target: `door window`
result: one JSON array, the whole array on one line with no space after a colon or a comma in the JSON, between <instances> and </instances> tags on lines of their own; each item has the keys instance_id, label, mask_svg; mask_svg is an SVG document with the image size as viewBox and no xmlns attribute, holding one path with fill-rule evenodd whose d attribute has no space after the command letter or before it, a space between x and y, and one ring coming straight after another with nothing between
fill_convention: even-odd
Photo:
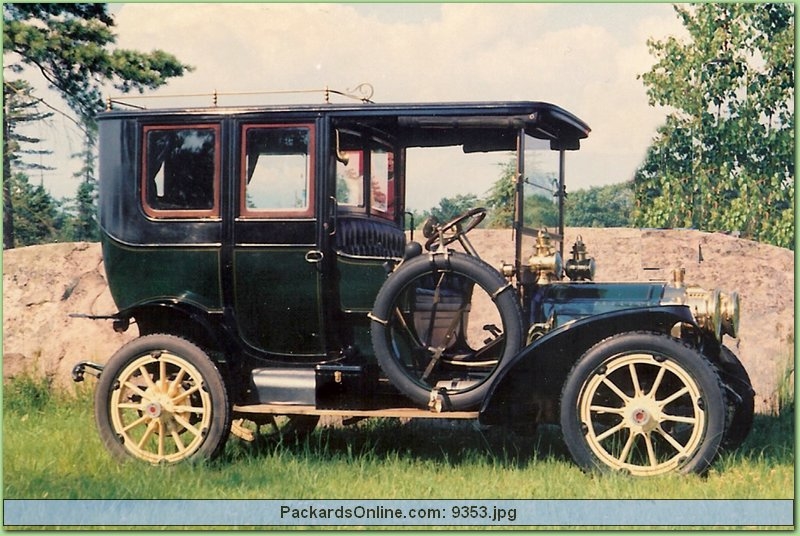
<instances>
[{"instance_id":1,"label":"door window","mask_svg":"<svg viewBox=\"0 0 800 536\"><path fill-rule=\"evenodd\" d=\"M292 218L313 216L313 205L314 183L312 178L313 162L313 127L309 125L271 125L267 126L244 126L242 197L241 195L241 214L246 217Z\"/></svg>"}]
</instances>

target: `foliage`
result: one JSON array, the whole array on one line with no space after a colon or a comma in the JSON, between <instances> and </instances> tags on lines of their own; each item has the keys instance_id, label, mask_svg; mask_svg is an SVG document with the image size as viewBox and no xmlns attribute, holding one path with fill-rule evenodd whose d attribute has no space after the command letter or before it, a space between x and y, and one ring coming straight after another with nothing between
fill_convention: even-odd
<instances>
[{"instance_id":1,"label":"foliage","mask_svg":"<svg viewBox=\"0 0 800 536\"><path fill-rule=\"evenodd\" d=\"M96 140L96 114L104 108L102 94L108 84L120 92L158 88L173 77L181 76L191 68L164 51L156 50L146 53L130 50L112 48L115 43L114 22L105 4L68 3L54 4L19 3L3 5L4 22L3 31L4 62L9 71L21 77L16 80L4 78L5 111L4 116L4 169L18 170L20 146L8 142L23 120L11 113L7 96L13 91L16 95L24 86L28 103L56 109L33 94L32 85L24 79L37 71L50 87L58 91L76 117L70 117L86 134L85 149L80 155L85 165L80 173L82 181L77 198L78 228L80 238L91 239L96 233L96 223L91 222L95 211L94 194L96 179L94 175L94 148ZM13 213L12 198L4 189L4 209L8 215L4 217L4 247L15 247L14 230L10 214Z\"/></svg>"},{"instance_id":2,"label":"foliage","mask_svg":"<svg viewBox=\"0 0 800 536\"><path fill-rule=\"evenodd\" d=\"M575 227L630 227L634 202L633 185L629 182L596 187L570 192L566 202L565 225Z\"/></svg>"},{"instance_id":3,"label":"foliage","mask_svg":"<svg viewBox=\"0 0 800 536\"><path fill-rule=\"evenodd\" d=\"M664 106L671 110L636 174L634 184L636 200L635 223L642 226L665 227L692 227L707 230L737 231L750 238L785 247L794 247L794 17L792 4L738 3L705 3L691 6L678 5L674 8L690 36L686 43L674 37L661 41L648 41L650 50L657 60L652 69L641 77L647 89L651 105Z\"/></svg>"},{"instance_id":4,"label":"foliage","mask_svg":"<svg viewBox=\"0 0 800 536\"><path fill-rule=\"evenodd\" d=\"M24 246L57 241L66 238L64 234L66 221L66 216L61 210L60 204L47 192L43 185L32 185L25 173L16 173L11 175L4 186L8 186L14 208L13 215L13 224L15 232L15 246Z\"/></svg>"},{"instance_id":5,"label":"foliage","mask_svg":"<svg viewBox=\"0 0 800 536\"><path fill-rule=\"evenodd\" d=\"M439 222L444 223L448 222L463 213L479 205L479 200L477 196L473 194L460 194L454 197L441 199L439 205L431 209L428 214L429 215L436 218Z\"/></svg>"},{"instance_id":6,"label":"foliage","mask_svg":"<svg viewBox=\"0 0 800 536\"><path fill-rule=\"evenodd\" d=\"M489 211L488 222L488 226L492 228L509 228L513 226L515 197L516 187L515 188L516 161L512 159L501 165L501 172L500 176L489 191L484 202Z\"/></svg>"},{"instance_id":7,"label":"foliage","mask_svg":"<svg viewBox=\"0 0 800 536\"><path fill-rule=\"evenodd\" d=\"M42 140L20 133L19 126L49 118L53 113L38 111L38 101L33 94L31 86L24 80L5 82L3 88L4 105L3 184L3 198L4 212L3 216L4 236L4 248L14 247L14 210L12 190L12 166L18 169L48 169L39 163L32 163L26 157L32 155L40 156L47 153L47 151L32 149Z\"/></svg>"}]
</instances>

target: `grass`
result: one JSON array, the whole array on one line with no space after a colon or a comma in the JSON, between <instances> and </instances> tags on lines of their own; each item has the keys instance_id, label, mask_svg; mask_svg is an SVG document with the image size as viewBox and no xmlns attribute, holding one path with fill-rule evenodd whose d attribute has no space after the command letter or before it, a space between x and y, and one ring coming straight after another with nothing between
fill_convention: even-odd
<instances>
[{"instance_id":1,"label":"grass","mask_svg":"<svg viewBox=\"0 0 800 536\"><path fill-rule=\"evenodd\" d=\"M210 463L157 467L134 462L119 463L111 459L100 443L93 420L91 395L86 389L74 397L52 394L45 382L21 379L5 386L3 427L4 495L6 499L240 499L607 499L792 499L794 495L794 404L775 416L757 415L754 429L740 450L723 454L706 475L670 475L644 480L619 474L586 475L572 463L556 428L545 428L534 438L511 441L501 431L479 429L465 422L446 426L415 422L405 425L394 419L365 421L356 427L319 429L301 443L268 445L257 450L231 437L221 458Z\"/></svg>"}]
</instances>

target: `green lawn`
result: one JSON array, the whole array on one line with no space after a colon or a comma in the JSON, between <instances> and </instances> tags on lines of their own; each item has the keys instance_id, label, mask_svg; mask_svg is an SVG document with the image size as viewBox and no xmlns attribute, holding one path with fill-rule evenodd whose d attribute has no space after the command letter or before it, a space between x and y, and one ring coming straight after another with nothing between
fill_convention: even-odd
<instances>
[{"instance_id":1,"label":"green lawn","mask_svg":"<svg viewBox=\"0 0 800 536\"><path fill-rule=\"evenodd\" d=\"M304 499L427 499L651 499L790 499L794 497L794 413L791 406L778 417L757 415L754 431L739 450L724 454L705 476L670 476L642 479L619 474L586 475L572 463L556 428L544 428L536 437L512 440L498 430L480 430L468 423L438 424L415 422L405 425L394 419L364 421L353 427L319 429L304 441L292 444L269 444L256 449L231 437L222 457L212 463L157 467L134 462L121 464L111 459L102 447L95 428L89 393L85 392L77 398L56 397L31 384L19 383L5 386L3 429L3 482L5 499L152 499L161 498L268 499L281 498Z\"/></svg>"}]
</instances>

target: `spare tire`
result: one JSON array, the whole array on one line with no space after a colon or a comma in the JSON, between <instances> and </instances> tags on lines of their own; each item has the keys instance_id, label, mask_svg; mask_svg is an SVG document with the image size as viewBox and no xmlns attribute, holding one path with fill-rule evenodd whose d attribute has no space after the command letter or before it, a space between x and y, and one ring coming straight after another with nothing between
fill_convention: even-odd
<instances>
[{"instance_id":1,"label":"spare tire","mask_svg":"<svg viewBox=\"0 0 800 536\"><path fill-rule=\"evenodd\" d=\"M522 314L517 293L498 271L476 257L449 251L419 256L404 262L389 276L377 295L371 318L371 338L376 357L388 380L417 405L441 404L441 410L461 411L475 408L481 403L498 371L501 363L517 353L521 349L524 333Z\"/></svg>"}]
</instances>

